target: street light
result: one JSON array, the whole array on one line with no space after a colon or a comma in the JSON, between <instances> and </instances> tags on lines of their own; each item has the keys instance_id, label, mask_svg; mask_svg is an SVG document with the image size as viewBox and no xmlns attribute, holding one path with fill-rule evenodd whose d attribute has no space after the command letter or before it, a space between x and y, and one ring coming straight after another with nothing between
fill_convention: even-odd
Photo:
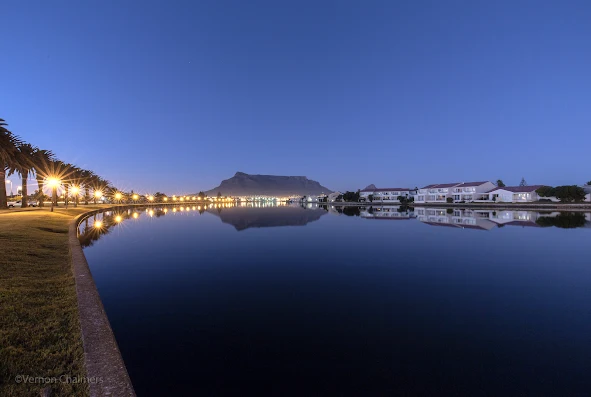
<instances>
[{"instance_id":1,"label":"street light","mask_svg":"<svg viewBox=\"0 0 591 397\"><path fill-rule=\"evenodd\" d=\"M97 199L101 199L103 195L102 191L98 190L94 192L94 203L96 206L96 201Z\"/></svg>"},{"instance_id":2,"label":"street light","mask_svg":"<svg viewBox=\"0 0 591 397\"><path fill-rule=\"evenodd\" d=\"M58 204L57 203L57 188L61 185L61 181L57 178L53 177L51 177L46 180L46 185L52 189L52 200L50 212L53 212L54 208L54 205Z\"/></svg>"},{"instance_id":3,"label":"street light","mask_svg":"<svg viewBox=\"0 0 591 397\"><path fill-rule=\"evenodd\" d=\"M71 192L72 197L76 198L75 199L75 207L79 206L78 205L80 189L78 186L72 186L70 190Z\"/></svg>"},{"instance_id":4,"label":"street light","mask_svg":"<svg viewBox=\"0 0 591 397\"><path fill-rule=\"evenodd\" d=\"M116 200L120 202L122 198L122 194L120 192L116 192L114 196Z\"/></svg>"}]
</instances>

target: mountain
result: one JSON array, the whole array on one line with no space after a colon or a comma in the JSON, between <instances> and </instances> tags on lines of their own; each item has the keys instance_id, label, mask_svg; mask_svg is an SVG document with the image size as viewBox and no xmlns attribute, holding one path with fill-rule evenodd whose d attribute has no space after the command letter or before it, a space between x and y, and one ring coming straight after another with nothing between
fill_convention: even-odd
<instances>
[{"instance_id":1,"label":"mountain","mask_svg":"<svg viewBox=\"0 0 591 397\"><path fill-rule=\"evenodd\" d=\"M255 195L272 196L290 196L317 195L323 193L327 194L333 192L316 181L310 180L303 176L286 176L264 175L252 175L241 172L237 172L233 177L222 181L220 185L217 187L205 192L207 195L214 196L219 192L224 196L251 196Z\"/></svg>"},{"instance_id":2,"label":"mountain","mask_svg":"<svg viewBox=\"0 0 591 397\"><path fill-rule=\"evenodd\" d=\"M363 189L365 190L373 190L377 189L375 185L373 184L372 184L368 185L368 186Z\"/></svg>"}]
</instances>

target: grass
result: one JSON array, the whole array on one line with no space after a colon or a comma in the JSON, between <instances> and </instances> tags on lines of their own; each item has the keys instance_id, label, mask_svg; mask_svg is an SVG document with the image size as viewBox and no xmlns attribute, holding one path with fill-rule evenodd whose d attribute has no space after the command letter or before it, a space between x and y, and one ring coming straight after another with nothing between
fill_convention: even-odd
<instances>
[{"instance_id":1,"label":"grass","mask_svg":"<svg viewBox=\"0 0 591 397\"><path fill-rule=\"evenodd\" d=\"M51 388L51 396L88 396L88 385L77 383L16 383L16 375L29 375L33 377L58 377L68 375L72 378L85 377L84 356L79 321L75 282L72 272L68 243L68 224L75 216L99 206L83 206L57 209L52 213L46 208L0 210L0 396L39 396L42 389Z\"/></svg>"}]
</instances>

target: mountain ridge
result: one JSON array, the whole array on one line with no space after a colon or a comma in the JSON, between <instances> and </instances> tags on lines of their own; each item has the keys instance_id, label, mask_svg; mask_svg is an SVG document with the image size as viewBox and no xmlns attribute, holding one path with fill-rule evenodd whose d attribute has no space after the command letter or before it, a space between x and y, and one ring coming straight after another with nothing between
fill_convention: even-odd
<instances>
[{"instance_id":1,"label":"mountain ridge","mask_svg":"<svg viewBox=\"0 0 591 397\"><path fill-rule=\"evenodd\" d=\"M332 190L320 184L319 182L309 179L305 176L287 176L275 175L249 174L238 171L231 178L223 180L218 186L205 192L209 196L215 196L218 192L225 196L250 196L254 195L277 196L317 195L323 193L329 194Z\"/></svg>"}]
</instances>

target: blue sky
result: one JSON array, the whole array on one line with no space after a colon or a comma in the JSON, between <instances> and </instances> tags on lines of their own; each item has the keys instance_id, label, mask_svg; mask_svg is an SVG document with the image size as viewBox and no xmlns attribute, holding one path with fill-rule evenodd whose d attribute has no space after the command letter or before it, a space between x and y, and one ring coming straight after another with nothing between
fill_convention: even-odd
<instances>
[{"instance_id":1,"label":"blue sky","mask_svg":"<svg viewBox=\"0 0 591 397\"><path fill-rule=\"evenodd\" d=\"M430 183L502 179L508 184L517 184L523 175L530 184L579 184L591 179L591 4L587 1L353 1L56 1L5 2L2 6L3 25L0 40L0 115L14 132L40 147L52 149L61 159L95 171L123 189L147 192L187 193L210 188L237 172L285 175L304 175L336 190L353 190L373 183L379 186L422 186Z\"/></svg>"}]
</instances>

